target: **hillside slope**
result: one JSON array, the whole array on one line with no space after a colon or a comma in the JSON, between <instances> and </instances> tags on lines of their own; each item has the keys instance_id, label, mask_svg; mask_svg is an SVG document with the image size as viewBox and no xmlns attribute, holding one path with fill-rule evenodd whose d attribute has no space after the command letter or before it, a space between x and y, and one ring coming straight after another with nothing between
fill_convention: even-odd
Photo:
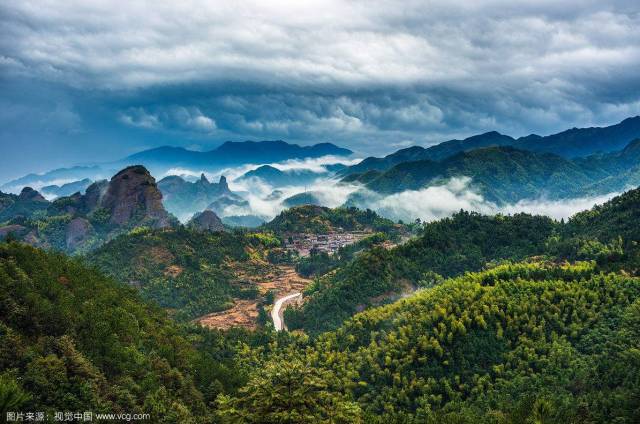
<instances>
[{"instance_id":1,"label":"hillside slope","mask_svg":"<svg viewBox=\"0 0 640 424\"><path fill-rule=\"evenodd\" d=\"M640 375L638 371L640 346L640 278L611 274L597 274L593 264L557 265L535 263L500 266L484 272L468 274L422 291L388 306L373 309L357 315L334 332L325 334L304 350L282 353L261 366L237 397L225 398L220 416L253 422L277 417L279 399L290 402L289 414L304 413L314 417L330 414L350 417L344 422L389 423L596 423L615 422L631 424L639 420ZM306 381L314 381L313 388L306 390L304 403L299 398ZM280 384L283 368L288 370L289 387ZM270 393L261 392L258 387L273 387Z\"/></svg>"},{"instance_id":2,"label":"hillside slope","mask_svg":"<svg viewBox=\"0 0 640 424\"><path fill-rule=\"evenodd\" d=\"M224 310L233 306L234 299L253 299L258 297L258 291L251 279L241 277L245 275L259 276L271 268L265 260L265 243L279 244L278 240L264 236L240 233L216 232L205 232L180 226L174 229L157 231L146 229L140 230L118 237L87 255L87 260L104 272L117 280L139 288L143 297L155 301L161 306L172 310L177 319L188 320L210 313Z\"/></svg>"},{"instance_id":3,"label":"hillside slope","mask_svg":"<svg viewBox=\"0 0 640 424\"><path fill-rule=\"evenodd\" d=\"M595 260L601 270L616 271L622 269L631 274L640 275L640 188L625 193L589 211L578 213L565 224L556 222L548 218L523 214L489 217L475 213L461 212L449 218L425 224L418 237L391 250L373 249L360 255L334 273L322 277L305 292L306 301L300 309L290 308L284 312L289 328L302 328L313 334L335 328L359 310L381 302L392 300L417 287L437 284L441 279L481 269L488 263L504 260L522 260L529 257L542 255L557 260Z\"/></svg>"},{"instance_id":4,"label":"hillside slope","mask_svg":"<svg viewBox=\"0 0 640 424\"><path fill-rule=\"evenodd\" d=\"M603 155L592 156L578 160L570 160L551 153L540 153L521 150L510 146L483 148L459 153L438 162L427 160L403 162L382 173L371 172L351 175L342 180L346 183L359 183L376 193L389 194L410 190L419 190L426 187L442 185L454 178L469 178L471 188L483 195L484 199L497 204L512 204L524 199L562 199L606 194L627 189L640 179L638 164L640 157L638 142L634 141L620 151ZM363 196L362 192L357 192L351 196L350 202L359 206L359 198Z\"/></svg>"},{"instance_id":5,"label":"hillside slope","mask_svg":"<svg viewBox=\"0 0 640 424\"><path fill-rule=\"evenodd\" d=\"M210 411L206 406L217 392L209 392L209 387L230 388L242 381L242 371L233 368L223 337L218 335L180 327L168 319L163 311L142 301L133 289L117 283L61 254L47 253L18 243L0 243L0 384L2 395L1 411L4 417L8 411L43 411L53 416L55 411L90 411L100 413L150 414L152 423L211 423Z\"/></svg>"},{"instance_id":6,"label":"hillside slope","mask_svg":"<svg viewBox=\"0 0 640 424\"><path fill-rule=\"evenodd\" d=\"M15 197L12 204L0 212L0 225L4 220L5 229L10 228L14 236L37 247L52 248L70 253L87 251L118 235L139 227L164 228L175 226L178 221L166 211L162 203L162 195L149 171L141 166L132 166L122 170L113 176L110 181L103 180L90 185L84 194L77 193L48 202L37 191L25 188L20 196ZM0 227L0 234L7 232Z\"/></svg>"}]
</instances>

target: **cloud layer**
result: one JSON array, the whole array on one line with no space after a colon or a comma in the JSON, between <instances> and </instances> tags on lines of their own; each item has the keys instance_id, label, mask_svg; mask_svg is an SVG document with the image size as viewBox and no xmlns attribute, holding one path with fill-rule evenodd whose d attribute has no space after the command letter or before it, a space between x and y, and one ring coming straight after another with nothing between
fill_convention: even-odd
<instances>
[{"instance_id":1,"label":"cloud layer","mask_svg":"<svg viewBox=\"0 0 640 424\"><path fill-rule=\"evenodd\" d=\"M16 138L25 143L76 145L96 155L115 155L161 144L200 145L207 148L226 139L283 139L305 143L330 140L365 153L379 153L410 144L427 144L495 129L516 136L534 132L549 133L569 127L610 124L640 112L640 5L634 0L533 0L403 1L266 1L209 2L192 0L150 3L134 0L117 4L103 0L66 1L42 0L8 0L0 5L0 86L7 99L0 106L0 135L4 144Z\"/></svg>"}]
</instances>

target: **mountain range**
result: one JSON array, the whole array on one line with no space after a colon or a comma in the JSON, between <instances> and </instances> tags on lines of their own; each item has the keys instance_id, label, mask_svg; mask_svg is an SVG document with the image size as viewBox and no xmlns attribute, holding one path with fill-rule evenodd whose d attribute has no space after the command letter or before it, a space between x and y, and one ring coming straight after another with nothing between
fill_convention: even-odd
<instances>
[{"instance_id":1,"label":"mountain range","mask_svg":"<svg viewBox=\"0 0 640 424\"><path fill-rule=\"evenodd\" d=\"M268 164L285 160L351 154L349 150L327 143L304 147L279 141L251 142L228 142L209 152L196 152L181 148L164 147L148 150L125 158L121 162L139 161L156 168L148 170L155 175L173 174L159 180L158 185L164 208L185 222L192 216L207 209L219 216L228 224L249 223L253 226L274 216L264 216L266 210L273 215L284 208L307 204L326 205L325 200L338 204L331 191L336 183L336 175L345 184L357 184L362 186L345 200L345 206L376 207L382 196L446 184L454 178L464 179L470 188L494 204L501 205L542 198L551 200L605 195L623 191L640 183L640 117L632 117L610 127L574 129L543 137L534 135L516 139L493 131L460 140L450 140L428 148L416 146L401 150L382 158L369 157L348 168L336 162L323 165L321 169L283 168ZM97 180L107 169L106 165L55 170L43 175L30 175L7 184L15 190L17 184L33 181L47 198L81 195L91 182L88 178L62 183L67 178L91 174L91 180ZM250 168L231 181L237 191L232 191L223 175L217 183L211 182L203 173L198 180L187 167L205 168L205 164L215 169L214 175ZM20 208L44 208L43 204L36 202L16 202L17 195L6 195L2 202L16 204L4 212L5 220ZM254 211L248 199L256 199L263 206ZM54 185L43 184L52 178L59 182Z\"/></svg>"},{"instance_id":2,"label":"mountain range","mask_svg":"<svg viewBox=\"0 0 640 424\"><path fill-rule=\"evenodd\" d=\"M298 186L302 184L308 184L313 182L318 179L332 175L332 173L328 171L321 173L310 170L304 169L281 170L270 165L263 165L255 169L247 172L234 181L250 183L252 179L258 179L268 184L274 188L279 188L287 186Z\"/></svg>"},{"instance_id":3,"label":"mountain range","mask_svg":"<svg viewBox=\"0 0 640 424\"><path fill-rule=\"evenodd\" d=\"M164 205L169 212L181 218L185 218L190 216L195 212L211 209L219 213L227 206L231 204L242 205L246 205L246 201L241 197L230 190L226 178L221 176L218 183L210 182L203 173L198 181L192 182L187 181L178 176L169 176L158 181L158 188L162 192Z\"/></svg>"},{"instance_id":4,"label":"mountain range","mask_svg":"<svg viewBox=\"0 0 640 424\"><path fill-rule=\"evenodd\" d=\"M322 143L309 146L302 146L285 142L280 140L274 141L262 141L226 142L214 150L204 152L194 151L179 147L164 146L140 152L123 159L124 162L139 163L147 165L167 164L174 165L199 167L206 166L227 166L251 163L262 164L294 159L314 158L331 155L336 156L347 156L353 154L350 150L336 146L330 143Z\"/></svg>"},{"instance_id":5,"label":"mountain range","mask_svg":"<svg viewBox=\"0 0 640 424\"><path fill-rule=\"evenodd\" d=\"M175 167L191 168L213 172L218 171L225 167L249 164L263 164L298 159L318 158L325 156L350 156L353 151L328 143L321 143L309 146L302 146L279 141L259 141L227 142L215 149L206 152L194 151L179 147L165 146L142 151L113 162L57 169L39 174L29 174L5 183L0 187L0 191L19 192L22 187L28 186L39 188L49 185L58 185L72 182L88 178L95 180L112 175L119 170L127 166L136 165L143 165L149 169L156 175L160 175Z\"/></svg>"},{"instance_id":6,"label":"mountain range","mask_svg":"<svg viewBox=\"0 0 640 424\"><path fill-rule=\"evenodd\" d=\"M494 131L470 137L463 140L452 140L443 142L427 148L415 146L399 150L382 158L369 157L358 163L339 172L340 176L345 176L356 173L363 173L370 170L385 171L400 163L420 160L441 161L458 153L486 147L512 146L518 149L544 153L552 153L567 159L580 158L605 153L609 153L621 150L633 140L640 138L640 116L628 118L617 124L608 127L574 128L555 134L547 136L540 136L534 134L516 139Z\"/></svg>"},{"instance_id":7,"label":"mountain range","mask_svg":"<svg viewBox=\"0 0 640 424\"><path fill-rule=\"evenodd\" d=\"M66 409L151 411L153 423L208 423L283 422L283 416L293 422L392 423L542 423L547 422L636 423L640 378L638 367L640 308L640 190L635 189L562 222L525 214L492 217L466 212L418 227L413 238L397 246L372 245L309 284L301 306L288 305L283 319L297 333L275 332L265 318L274 301L274 292L257 288L291 258L282 255L280 233L317 231L321 234L341 228L387 227L391 224L370 211L300 207L282 214L262 231L198 232L186 227L140 228L119 235L85 257L71 259L60 253L38 249L11 240L0 243L0 352L5 370L0 376L3 409L53 410ZM151 182L140 169L125 169L103 188L124 201L137 192L144 204L155 204ZM251 302L254 326L250 330L234 327L221 332L196 325L198 317ZM26 190L22 200L39 201L36 193ZM103 208L114 204L107 195ZM97 193L90 186L85 197Z\"/></svg>"},{"instance_id":8,"label":"mountain range","mask_svg":"<svg viewBox=\"0 0 640 424\"><path fill-rule=\"evenodd\" d=\"M574 159L567 159L552 153L532 152L511 146L487 147L459 152L440 161L426 159L402 162L384 171L370 170L360 174L349 174L341 180L346 183L358 182L376 193L388 194L440 185L455 177L466 177L471 179L471 184L488 200L497 204L514 203L520 200L537 198L560 199L619 192L640 182L640 139L636 139L619 151ZM358 192L352 199L363 195Z\"/></svg>"}]
</instances>

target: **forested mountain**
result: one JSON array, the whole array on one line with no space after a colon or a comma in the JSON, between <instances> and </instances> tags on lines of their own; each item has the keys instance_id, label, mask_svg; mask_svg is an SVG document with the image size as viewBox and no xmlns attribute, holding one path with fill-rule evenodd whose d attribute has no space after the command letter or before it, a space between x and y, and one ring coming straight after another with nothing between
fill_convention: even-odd
<instances>
[{"instance_id":1,"label":"forested mountain","mask_svg":"<svg viewBox=\"0 0 640 424\"><path fill-rule=\"evenodd\" d=\"M531 151L553 153L568 158L586 157L595 154L619 151L629 144L632 140L640 138L640 116L628 118L617 124L606 127L574 128L555 134L543 137L536 135L532 135L518 139L514 146L520 148Z\"/></svg>"},{"instance_id":2,"label":"forested mountain","mask_svg":"<svg viewBox=\"0 0 640 424\"><path fill-rule=\"evenodd\" d=\"M488 217L463 211L451 218L424 225L418 237L393 249L369 248L317 281L306 293L305 307L284 313L289 329L301 326L310 336L282 333L215 332L176 324L159 309L146 303L122 283L134 283L145 296L174 311L174 317L187 320L234 296L256 295L250 284L234 277L235 271L256 275L255 267L279 241L267 233L204 232L185 229L139 229L116 238L85 258L121 282L115 282L61 254L46 253L14 242L0 244L0 320L2 396L10 407L52 411L62 408L150 413L156 423L326 422L345 423L607 422L634 423L640 418L638 361L640 313L640 190L633 190L564 223L527 215ZM282 215L268 226L277 232L372 228L386 223L370 211L301 207ZM373 304L392 303L355 313Z\"/></svg>"},{"instance_id":3,"label":"forested mountain","mask_svg":"<svg viewBox=\"0 0 640 424\"><path fill-rule=\"evenodd\" d=\"M273 355L255 370L250 381L234 397L220 396L222 422L277 422L281 416L293 417L293 422L303 422L300 416L318 422L403 423L636 423L639 419L640 374L638 370L638 352L640 341L640 278L613 274L599 274L592 263L563 264L532 263L503 265L480 273L471 273L445 282L390 305L358 314L336 331L322 335L308 347Z\"/></svg>"},{"instance_id":4,"label":"forested mountain","mask_svg":"<svg viewBox=\"0 0 640 424\"><path fill-rule=\"evenodd\" d=\"M194 211L201 211L209 207L217 202L232 201L242 203L246 203L240 196L230 190L225 176L220 177L218 183L210 182L203 173L198 181L192 182L187 181L178 176L169 176L162 179L158 182L158 187L163 195L163 203L169 212L180 217L185 218L193 214ZM220 212L219 207L215 211Z\"/></svg>"},{"instance_id":5,"label":"forested mountain","mask_svg":"<svg viewBox=\"0 0 640 424\"><path fill-rule=\"evenodd\" d=\"M323 234L339 230L356 231L368 230L373 231L389 232L398 231L399 227L390 220L381 217L371 210L360 210L356 208L339 208L331 209L326 207L310 205L293 207L282 212L263 227L278 234L297 233L306 233Z\"/></svg>"},{"instance_id":6,"label":"forested mountain","mask_svg":"<svg viewBox=\"0 0 640 424\"><path fill-rule=\"evenodd\" d=\"M219 392L232 389L243 382L245 371L236 367L232 357L235 343L229 335L192 328L184 328L167 318L162 310L140 300L135 290L105 277L62 254L48 253L15 242L0 244L0 411L4 419L10 411L41 411L49 414L51 420L56 411L91 411L95 420L96 413L150 414L153 423L211 423L213 412L209 406Z\"/></svg>"},{"instance_id":7,"label":"forested mountain","mask_svg":"<svg viewBox=\"0 0 640 424\"><path fill-rule=\"evenodd\" d=\"M290 308L285 313L289 328L304 328L307 332L315 333L335 328L355 312L371 305L392 300L419 287L437 284L442 278L479 270L489 262L503 260L519 261L532 256L544 255L553 258L576 260L594 259L606 270L624 270L636 274L640 271L640 200L640 189L635 189L615 198L603 205L575 215L565 225L544 217L536 217L525 214L489 217L475 213L461 212L450 218L425 224L418 237L391 250L375 248L360 255L350 263L316 281L306 292L307 299L301 309Z\"/></svg>"},{"instance_id":8,"label":"forested mountain","mask_svg":"<svg viewBox=\"0 0 640 424\"><path fill-rule=\"evenodd\" d=\"M285 315L289 328L301 328L313 334L338 327L343 321L358 311L370 306L391 301L422 286L428 286L438 283L442 278L479 270L487 263L496 260L521 260L527 257L541 254L545 251L547 239L557 231L558 224L549 218L526 215L488 217L476 213L460 212L452 217L425 225L418 237L391 250L376 247L359 255L351 262L336 271L319 279L305 292L306 300L301 309L290 308L286 310Z\"/></svg>"},{"instance_id":9,"label":"forested mountain","mask_svg":"<svg viewBox=\"0 0 640 424\"><path fill-rule=\"evenodd\" d=\"M640 139L640 116L626 119L619 123L608 127L578 128L567 130L557 134L546 136L531 135L517 139L495 132L491 132L470 137L463 140L450 140L426 148L415 146L399 150L382 158L369 157L357 164L340 171L341 176L364 173L368 171L386 171L401 163L426 160L438 162L459 153L486 147L509 146L522 150L545 153L551 153L568 159L581 158L598 154L604 154L619 151L636 139Z\"/></svg>"},{"instance_id":10,"label":"forested mountain","mask_svg":"<svg viewBox=\"0 0 640 424\"><path fill-rule=\"evenodd\" d=\"M49 205L49 203L41 194L29 187L24 187L19 195L16 195L0 192L0 224L15 217L27 217L39 211L45 210Z\"/></svg>"},{"instance_id":11,"label":"forested mountain","mask_svg":"<svg viewBox=\"0 0 640 424\"><path fill-rule=\"evenodd\" d=\"M441 185L453 177L471 177L471 185L476 189L488 200L497 204L514 203L522 199L544 198L557 199L609 193L626 189L640 178L638 163L640 159L638 141L634 141L621 151L572 161L550 153L538 153L521 150L509 146L477 149L456 154L439 162L425 160L401 163L382 173L369 172L361 175L351 175L342 180L346 182L359 182L375 192L387 194L410 190L418 190L427 186Z\"/></svg>"},{"instance_id":12,"label":"forested mountain","mask_svg":"<svg viewBox=\"0 0 640 424\"><path fill-rule=\"evenodd\" d=\"M174 311L177 319L192 319L206 314L223 310L232 306L234 298L258 298L258 291L254 283L240 275L258 274L260 270L270 266L266 260L266 246L279 246L279 241L272 236L247 234L239 232L205 232L181 226L175 229L159 230L141 229L116 238L87 255L87 261L118 281L140 288L142 296Z\"/></svg>"},{"instance_id":13,"label":"forested mountain","mask_svg":"<svg viewBox=\"0 0 640 424\"><path fill-rule=\"evenodd\" d=\"M485 147L511 145L516 141L512 137L506 136L494 131L470 137L463 140L451 140L426 148L418 146L414 146L400 150L382 158L369 157L357 164L349 167L339 172L339 175L343 176L370 171L385 171L400 163L423 160L436 161L442 160L457 153Z\"/></svg>"},{"instance_id":14,"label":"forested mountain","mask_svg":"<svg viewBox=\"0 0 640 424\"><path fill-rule=\"evenodd\" d=\"M259 179L273 187L295 186L310 183L319 178L328 176L330 172L320 173L310 170L296 169L284 171L269 165L264 165L247 172L237 179L238 182L249 182L253 178Z\"/></svg>"},{"instance_id":15,"label":"forested mountain","mask_svg":"<svg viewBox=\"0 0 640 424\"><path fill-rule=\"evenodd\" d=\"M290 196L283 200L282 205L287 208L290 208L307 205L308 206L323 206L323 201L319 192L311 191L306 191Z\"/></svg>"},{"instance_id":16,"label":"forested mountain","mask_svg":"<svg viewBox=\"0 0 640 424\"><path fill-rule=\"evenodd\" d=\"M156 185L155 180L143 166L133 166L124 169L112 177L110 181L101 181L91 184L86 190L85 194L78 193L49 202L33 189L25 188L19 196L5 197L8 206L0 212L0 233L4 237L10 233L14 236L36 246L70 252L85 251L94 248L110 238L138 227L163 228L175 226L178 221L166 211L162 203L162 195Z\"/></svg>"}]
</instances>

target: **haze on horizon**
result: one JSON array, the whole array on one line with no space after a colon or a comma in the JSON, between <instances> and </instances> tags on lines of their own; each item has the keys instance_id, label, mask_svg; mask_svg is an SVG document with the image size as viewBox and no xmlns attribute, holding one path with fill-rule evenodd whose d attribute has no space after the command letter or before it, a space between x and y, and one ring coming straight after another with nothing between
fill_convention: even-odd
<instances>
[{"instance_id":1,"label":"haze on horizon","mask_svg":"<svg viewBox=\"0 0 640 424\"><path fill-rule=\"evenodd\" d=\"M546 134L569 128L611 124L640 113L640 5L632 0L504 1L409 1L398 4L386 1L233 2L229 5L198 1L147 3L134 0L116 5L107 1L8 1L0 3L0 180L76 163L113 160L142 149L167 145L209 150L225 140L278 139L305 144L328 141L365 155L386 153L413 144L426 145L492 130L518 137L532 132Z\"/></svg>"}]
</instances>

